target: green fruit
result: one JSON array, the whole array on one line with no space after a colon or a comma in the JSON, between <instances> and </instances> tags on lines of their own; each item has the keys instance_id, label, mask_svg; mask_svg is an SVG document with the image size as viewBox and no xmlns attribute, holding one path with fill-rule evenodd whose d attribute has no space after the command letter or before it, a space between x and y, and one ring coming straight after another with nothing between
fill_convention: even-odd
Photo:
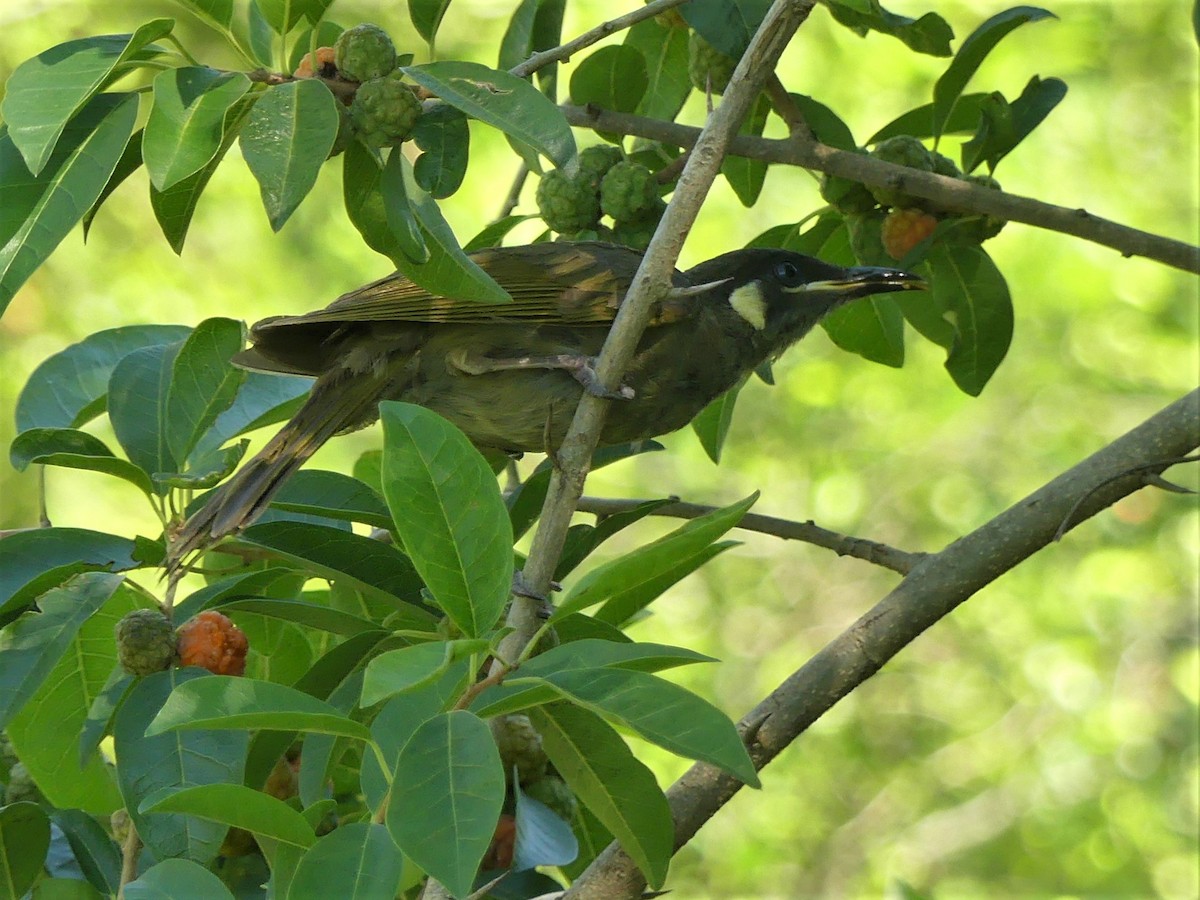
<instances>
[{"instance_id":1,"label":"green fruit","mask_svg":"<svg viewBox=\"0 0 1200 900\"><path fill-rule=\"evenodd\" d=\"M653 173L647 167L631 162L621 162L614 165L603 177L600 190L600 205L603 212L618 221L639 219L647 215L659 200L658 185Z\"/></svg>"},{"instance_id":2,"label":"green fruit","mask_svg":"<svg viewBox=\"0 0 1200 900\"><path fill-rule=\"evenodd\" d=\"M617 146L603 144L586 148L579 153L577 159L577 178L582 181L592 186L595 191L599 192L602 179L609 170L623 159L622 151Z\"/></svg>"},{"instance_id":3,"label":"green fruit","mask_svg":"<svg viewBox=\"0 0 1200 900\"><path fill-rule=\"evenodd\" d=\"M541 802L569 823L574 819L577 811L577 802L573 793L561 777L554 775L549 775L522 787L526 795Z\"/></svg>"},{"instance_id":4,"label":"green fruit","mask_svg":"<svg viewBox=\"0 0 1200 900\"><path fill-rule=\"evenodd\" d=\"M617 243L639 250L645 250L649 245L666 206L665 202L661 199L657 199L656 204L652 209L636 219L615 221L613 231L613 240Z\"/></svg>"},{"instance_id":5,"label":"green fruit","mask_svg":"<svg viewBox=\"0 0 1200 900\"><path fill-rule=\"evenodd\" d=\"M964 217L959 225L947 232L947 240L956 242L977 244L996 236L1003 228L1006 223L1003 219L980 215L976 216ZM993 190L1001 190L1000 183L990 175L966 175L962 180Z\"/></svg>"},{"instance_id":6,"label":"green fruit","mask_svg":"<svg viewBox=\"0 0 1200 900\"><path fill-rule=\"evenodd\" d=\"M125 615L114 628L119 661L126 672L136 676L143 676L167 669L176 658L176 637L174 628L165 615L158 609L136 609Z\"/></svg>"},{"instance_id":7,"label":"green fruit","mask_svg":"<svg viewBox=\"0 0 1200 900\"><path fill-rule=\"evenodd\" d=\"M933 171L937 174L949 177L962 178L962 173L958 166L953 160L937 151L930 151L931 156L933 163Z\"/></svg>"},{"instance_id":8,"label":"green fruit","mask_svg":"<svg viewBox=\"0 0 1200 900\"><path fill-rule=\"evenodd\" d=\"M408 137L422 112L421 103L403 80L402 72L394 72L388 75L365 82L358 89L350 109L350 118L354 131L369 147L380 147L399 144Z\"/></svg>"},{"instance_id":9,"label":"green fruit","mask_svg":"<svg viewBox=\"0 0 1200 900\"><path fill-rule=\"evenodd\" d=\"M688 70L690 80L697 89L715 94L722 94L729 82L738 61L717 50L696 32L689 34L689 47Z\"/></svg>"},{"instance_id":10,"label":"green fruit","mask_svg":"<svg viewBox=\"0 0 1200 900\"><path fill-rule=\"evenodd\" d=\"M895 261L889 258L884 248L882 240L882 225L886 215L882 210L863 214L846 215L845 220L849 234L850 244L858 264L876 266L894 266Z\"/></svg>"},{"instance_id":11,"label":"green fruit","mask_svg":"<svg viewBox=\"0 0 1200 900\"><path fill-rule=\"evenodd\" d=\"M10 769L8 782L4 792L3 805L9 805L20 802L28 802L39 803L44 799L42 793L24 764L18 762Z\"/></svg>"},{"instance_id":12,"label":"green fruit","mask_svg":"<svg viewBox=\"0 0 1200 900\"><path fill-rule=\"evenodd\" d=\"M574 233L562 234L555 238L555 242L569 243L587 241L596 241L613 242L613 229L599 223L592 228L582 230ZM550 631L540 640L535 655L557 645L552 637L554 633Z\"/></svg>"},{"instance_id":13,"label":"green fruit","mask_svg":"<svg viewBox=\"0 0 1200 900\"><path fill-rule=\"evenodd\" d=\"M824 174L821 179L820 186L821 196L838 211L849 214L869 212L877 206L874 196L863 184L846 178Z\"/></svg>"},{"instance_id":14,"label":"green fruit","mask_svg":"<svg viewBox=\"0 0 1200 900\"><path fill-rule=\"evenodd\" d=\"M876 145L870 155L883 161L921 171L930 172L934 171L934 157L919 139L908 135L898 135L883 141ZM899 184L890 184L883 187L871 187L870 191L879 204L886 207L906 208L925 207L926 201L912 196L904 192Z\"/></svg>"},{"instance_id":15,"label":"green fruit","mask_svg":"<svg viewBox=\"0 0 1200 900\"><path fill-rule=\"evenodd\" d=\"M340 75L348 80L364 82L379 78L392 72L397 66L396 49L389 35L376 25L364 23L344 31L335 43L335 63Z\"/></svg>"},{"instance_id":16,"label":"green fruit","mask_svg":"<svg viewBox=\"0 0 1200 900\"><path fill-rule=\"evenodd\" d=\"M517 770L519 782L523 784L541 779L546 771L548 759L543 749L540 736L526 715L509 715L493 721L493 732L504 768L506 779L511 778L513 769Z\"/></svg>"},{"instance_id":17,"label":"green fruit","mask_svg":"<svg viewBox=\"0 0 1200 900\"><path fill-rule=\"evenodd\" d=\"M600 217L600 204L595 192L588 184L560 169L554 169L544 174L540 179L536 193L536 201L540 213L549 228L561 234L571 234L584 230L594 229Z\"/></svg>"}]
</instances>

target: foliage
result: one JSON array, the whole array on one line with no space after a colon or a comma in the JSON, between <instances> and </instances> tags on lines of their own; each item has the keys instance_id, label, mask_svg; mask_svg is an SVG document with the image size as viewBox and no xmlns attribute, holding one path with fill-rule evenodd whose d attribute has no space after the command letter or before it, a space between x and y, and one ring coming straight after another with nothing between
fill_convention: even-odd
<instances>
[{"instance_id":1,"label":"foliage","mask_svg":"<svg viewBox=\"0 0 1200 900\"><path fill-rule=\"evenodd\" d=\"M758 779L730 719L708 701L657 673L710 659L687 648L627 640L626 631L669 587L736 543L725 539L757 498L735 502L599 565L589 557L653 510L577 526L566 558L585 569L520 660L496 658L518 550L546 487L535 474L516 493L502 494L489 465L450 424L417 406L383 405L383 453L363 455L352 477L314 469L294 478L261 522L207 558L204 581L175 601L177 623L210 609L231 613L251 638L251 666L245 679L179 668L134 679L120 671L112 626L132 609L152 607L167 540L196 494L228 477L246 452L246 434L289 417L308 382L241 371L228 360L245 342L240 322L209 317L194 328L131 326L102 330L46 359L19 396L12 465L79 469L126 481L149 503L161 532L147 537L55 526L8 536L0 544L0 617L4 622L2 723L46 800L13 803L0 810L0 858L16 895L45 876L35 861L67 843L89 888L106 897L118 889L120 850L99 820L123 806L148 852L126 898L189 891L206 896L240 895L267 879L270 895L392 897L431 875L459 897L490 877L502 816L515 816L522 897L548 890L539 864L578 872L614 835L655 887L665 884L672 843L670 813L654 775L626 746L618 729L684 759L705 761L753 785ZM295 62L353 23L332 2L181 2L230 47L241 71L219 69L170 19L154 19L124 35L78 38L45 51L12 72L0 113L0 312L79 221L88 226L119 185L145 164L153 213L171 249L182 253L199 203L237 140L274 231L286 227L331 165L340 169L345 211L368 245L430 291L493 303L508 298L467 256L439 208L465 181L478 122L503 134L528 170L549 173L576 166L576 140L560 108L554 63L522 77L477 62L434 55L439 29L457 14L448 3L409 2L411 25L426 43L397 69L424 107L410 137L420 154L346 138L345 102L357 89L334 71L294 81ZM755 243L809 252L838 264L894 264L923 272L933 287L925 307L881 297L847 308L824 325L837 346L891 367L905 362L905 323L946 354L945 367L961 391L977 396L996 374L1013 340L1013 299L1001 267L978 241L980 218L930 207L940 224L898 260L887 257L879 231L888 208L875 202L850 212L833 203L761 234ZM861 151L901 134L941 149L961 137L961 169L997 168L1065 97L1065 82L1033 73L1019 97L965 92L987 56L1016 27L1051 15L1032 6L1006 10L981 23L951 55L951 27L934 11L912 20L871 3L828 1L834 20L858 34L873 30L942 61L925 100L859 144L847 123L817 98L795 98L822 142ZM569 78L570 101L674 120L689 94L686 32L648 20L629 29L622 44L588 50ZM518 711L530 714L551 764L581 804L572 822L528 797L501 764L488 724ZM687 25L724 54L741 56L768 5L693 1L682 9ZM502 68L561 42L562 2L526 0L516 6L501 43ZM722 174L746 207L760 201L767 163L729 158ZM704 452L719 460L736 400L730 393L696 422ZM627 158L669 171L679 147L606 134ZM764 99L744 131L762 135L774 114ZM249 866L237 830L250 834L267 871ZM468 244L474 249L503 240L514 216ZM615 456L636 456L653 446L620 448ZM115 446L91 432L108 426Z\"/></svg>"}]
</instances>

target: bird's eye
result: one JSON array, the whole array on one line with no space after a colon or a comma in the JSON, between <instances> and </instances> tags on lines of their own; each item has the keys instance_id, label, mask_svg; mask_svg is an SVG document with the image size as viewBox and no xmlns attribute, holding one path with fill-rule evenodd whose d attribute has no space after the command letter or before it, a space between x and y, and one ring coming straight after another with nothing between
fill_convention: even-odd
<instances>
[{"instance_id":1,"label":"bird's eye","mask_svg":"<svg viewBox=\"0 0 1200 900\"><path fill-rule=\"evenodd\" d=\"M801 275L797 266L791 262L786 261L776 264L774 272L776 278L785 285L794 285L800 283L801 279Z\"/></svg>"}]
</instances>

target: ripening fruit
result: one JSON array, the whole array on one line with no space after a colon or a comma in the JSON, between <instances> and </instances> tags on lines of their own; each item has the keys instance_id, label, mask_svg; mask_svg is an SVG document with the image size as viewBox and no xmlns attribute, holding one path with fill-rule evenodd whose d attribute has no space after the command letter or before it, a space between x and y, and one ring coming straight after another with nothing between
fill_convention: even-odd
<instances>
[{"instance_id":1,"label":"ripening fruit","mask_svg":"<svg viewBox=\"0 0 1200 900\"><path fill-rule=\"evenodd\" d=\"M352 81L365 82L391 73L397 67L397 53L391 37L381 28L368 22L350 28L341 34L335 44L335 61L339 74L344 78Z\"/></svg>"},{"instance_id":2,"label":"ripening fruit","mask_svg":"<svg viewBox=\"0 0 1200 900\"><path fill-rule=\"evenodd\" d=\"M316 61L314 65L314 53L308 53L303 56L293 74L296 79L311 78L318 75L326 77L336 74L336 51L334 47L324 46L316 49L315 53Z\"/></svg>"},{"instance_id":3,"label":"ripening fruit","mask_svg":"<svg viewBox=\"0 0 1200 900\"><path fill-rule=\"evenodd\" d=\"M901 260L917 245L931 235L938 224L938 219L920 209L899 209L891 212L883 221L881 227L881 239L883 247L890 257L896 260Z\"/></svg>"},{"instance_id":4,"label":"ripening fruit","mask_svg":"<svg viewBox=\"0 0 1200 900\"><path fill-rule=\"evenodd\" d=\"M179 666L198 666L216 674L240 676L244 673L249 644L245 634L225 615L213 610L206 610L182 625L177 631Z\"/></svg>"},{"instance_id":5,"label":"ripening fruit","mask_svg":"<svg viewBox=\"0 0 1200 900\"><path fill-rule=\"evenodd\" d=\"M125 671L136 676L144 676L168 668L175 659L176 651L174 629L170 621L158 608L132 610L117 623L114 630L119 661Z\"/></svg>"}]
</instances>

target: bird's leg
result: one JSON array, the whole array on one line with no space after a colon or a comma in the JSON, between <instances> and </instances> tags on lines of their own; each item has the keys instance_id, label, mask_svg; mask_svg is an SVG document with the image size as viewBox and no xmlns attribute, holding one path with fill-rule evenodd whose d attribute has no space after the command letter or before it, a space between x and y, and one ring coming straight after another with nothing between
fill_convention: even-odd
<instances>
[{"instance_id":1,"label":"bird's leg","mask_svg":"<svg viewBox=\"0 0 1200 900\"><path fill-rule=\"evenodd\" d=\"M449 363L466 374L479 375L500 371L528 369L555 369L567 372L579 382L589 394L605 399L626 400L634 398L634 390L623 383L616 391L608 391L600 381L595 369L596 357L568 353L543 356L529 356L510 358L492 358L463 351L447 356Z\"/></svg>"}]
</instances>

